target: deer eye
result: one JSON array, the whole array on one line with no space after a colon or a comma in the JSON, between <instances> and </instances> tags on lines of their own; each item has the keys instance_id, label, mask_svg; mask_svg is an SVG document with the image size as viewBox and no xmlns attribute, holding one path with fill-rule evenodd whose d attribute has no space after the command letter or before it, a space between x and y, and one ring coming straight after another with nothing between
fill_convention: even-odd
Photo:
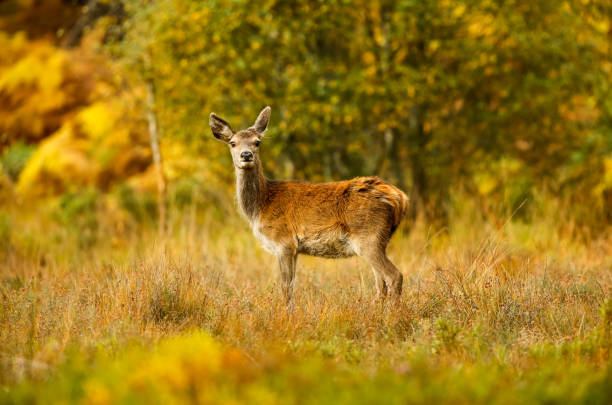
<instances>
[{"instance_id":1,"label":"deer eye","mask_svg":"<svg viewBox=\"0 0 612 405\"><path fill-rule=\"evenodd\" d=\"M255 145L257 148L260 144L260 142L258 139L255 143Z\"/></svg>"},{"instance_id":2,"label":"deer eye","mask_svg":"<svg viewBox=\"0 0 612 405\"><path fill-rule=\"evenodd\" d=\"M232 148L236 146L236 143L232 141L231 143L230 141L230 145Z\"/></svg>"}]
</instances>

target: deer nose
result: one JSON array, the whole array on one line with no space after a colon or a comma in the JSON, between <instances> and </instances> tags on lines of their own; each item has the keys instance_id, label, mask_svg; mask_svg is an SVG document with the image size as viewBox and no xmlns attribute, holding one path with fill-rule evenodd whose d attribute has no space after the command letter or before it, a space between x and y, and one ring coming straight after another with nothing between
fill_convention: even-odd
<instances>
[{"instance_id":1,"label":"deer nose","mask_svg":"<svg viewBox=\"0 0 612 405\"><path fill-rule=\"evenodd\" d=\"M253 155L252 152L248 151L245 151L240 154L241 158L245 161L250 161L253 159Z\"/></svg>"}]
</instances>

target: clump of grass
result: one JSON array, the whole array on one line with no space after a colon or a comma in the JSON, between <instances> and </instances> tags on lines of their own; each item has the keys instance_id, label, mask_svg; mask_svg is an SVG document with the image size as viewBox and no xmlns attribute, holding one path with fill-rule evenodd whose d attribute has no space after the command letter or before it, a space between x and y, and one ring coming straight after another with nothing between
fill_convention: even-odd
<instances>
[{"instance_id":1,"label":"clump of grass","mask_svg":"<svg viewBox=\"0 0 612 405\"><path fill-rule=\"evenodd\" d=\"M201 283L200 279L190 270L186 272L167 272L162 274L158 273L153 275L149 289L149 310L144 319L145 322L151 322L162 325L171 325L198 324L206 320L208 305L208 291Z\"/></svg>"}]
</instances>

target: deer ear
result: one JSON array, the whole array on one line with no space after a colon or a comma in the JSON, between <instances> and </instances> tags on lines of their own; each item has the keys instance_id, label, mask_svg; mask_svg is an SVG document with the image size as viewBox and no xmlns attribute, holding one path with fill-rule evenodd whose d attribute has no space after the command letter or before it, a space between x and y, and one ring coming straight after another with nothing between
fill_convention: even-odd
<instances>
[{"instance_id":1,"label":"deer ear","mask_svg":"<svg viewBox=\"0 0 612 405\"><path fill-rule=\"evenodd\" d=\"M215 113L211 113L209 119L209 124L213 134L216 138L222 141L227 142L233 137L234 132L228 122L217 116Z\"/></svg>"},{"instance_id":2,"label":"deer ear","mask_svg":"<svg viewBox=\"0 0 612 405\"><path fill-rule=\"evenodd\" d=\"M251 127L254 129L260 134L264 134L263 133L267 128L267 127L271 112L271 108L267 105L260 113L253 126Z\"/></svg>"}]
</instances>

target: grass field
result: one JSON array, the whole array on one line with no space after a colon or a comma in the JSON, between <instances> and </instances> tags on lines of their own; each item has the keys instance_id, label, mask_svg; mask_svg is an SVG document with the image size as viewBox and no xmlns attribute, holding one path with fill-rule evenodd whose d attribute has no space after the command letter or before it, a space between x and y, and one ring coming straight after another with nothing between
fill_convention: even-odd
<instances>
[{"instance_id":1,"label":"grass field","mask_svg":"<svg viewBox=\"0 0 612 405\"><path fill-rule=\"evenodd\" d=\"M400 229L390 245L389 255L404 274L404 293L398 307L376 301L373 274L361 259L330 260L299 257L295 311L287 313L281 296L275 259L263 251L229 202L225 208L172 210L171 230L165 243L156 236L155 225L135 215L127 216L109 202L74 203L63 201L34 211L8 207L0 217L0 387L0 403L377 403L609 403L612 399L612 369L609 358L612 341L612 241L603 234L587 237L572 226L556 227L554 215L525 224L514 218L497 230L470 214L469 206L451 218L447 230L433 233L423 221Z\"/></svg>"}]
</instances>

